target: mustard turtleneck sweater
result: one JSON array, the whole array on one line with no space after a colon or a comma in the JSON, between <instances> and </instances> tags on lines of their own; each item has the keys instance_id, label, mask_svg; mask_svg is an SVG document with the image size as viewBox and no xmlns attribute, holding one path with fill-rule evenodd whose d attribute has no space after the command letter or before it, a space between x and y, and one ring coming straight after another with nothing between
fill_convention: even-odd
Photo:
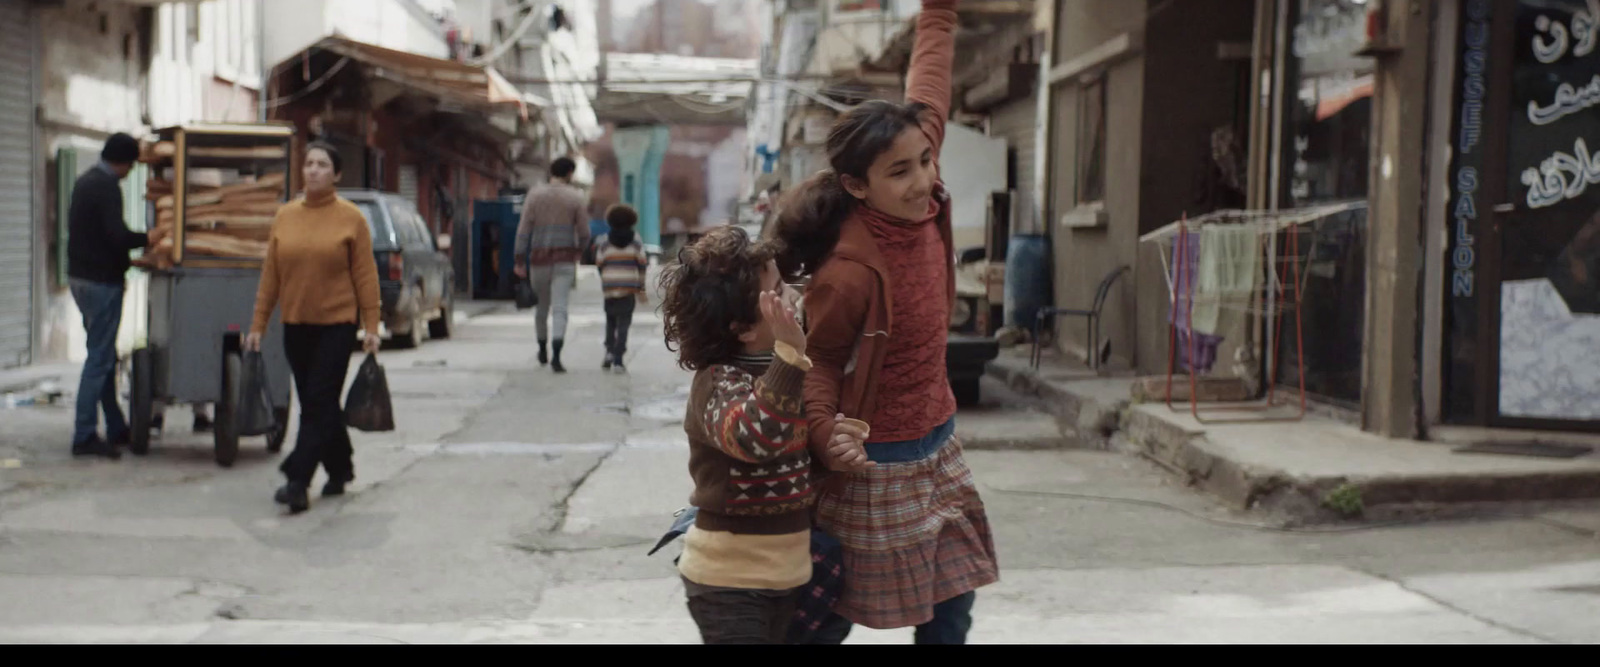
<instances>
[{"instance_id":1,"label":"mustard turtleneck sweater","mask_svg":"<svg viewBox=\"0 0 1600 667\"><path fill-rule=\"evenodd\" d=\"M306 196L280 207L272 226L256 302L252 333L264 333L275 306L281 308L281 319L286 324L330 324L357 323L376 335L380 317L379 282L368 223L357 206L329 191Z\"/></svg>"}]
</instances>

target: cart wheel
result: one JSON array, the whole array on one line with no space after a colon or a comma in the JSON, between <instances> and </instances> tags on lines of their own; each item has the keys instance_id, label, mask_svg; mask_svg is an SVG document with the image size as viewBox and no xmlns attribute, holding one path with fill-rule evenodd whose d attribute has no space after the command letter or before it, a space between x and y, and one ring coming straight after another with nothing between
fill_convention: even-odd
<instances>
[{"instance_id":1,"label":"cart wheel","mask_svg":"<svg viewBox=\"0 0 1600 667\"><path fill-rule=\"evenodd\" d=\"M134 351L131 360L130 381L130 407L129 414L130 430L129 451L136 455L145 455L149 452L150 436L153 425L153 372L150 348L143 348Z\"/></svg>"},{"instance_id":2,"label":"cart wheel","mask_svg":"<svg viewBox=\"0 0 1600 667\"><path fill-rule=\"evenodd\" d=\"M453 297L447 297L441 308L441 317L436 320L429 322L429 336L434 339L441 340L450 339L453 328Z\"/></svg>"},{"instance_id":3,"label":"cart wheel","mask_svg":"<svg viewBox=\"0 0 1600 667\"><path fill-rule=\"evenodd\" d=\"M281 451L286 439L290 415L290 407L274 408L274 413L277 426L267 437L267 447L269 452L276 453Z\"/></svg>"},{"instance_id":4,"label":"cart wheel","mask_svg":"<svg viewBox=\"0 0 1600 667\"><path fill-rule=\"evenodd\" d=\"M217 402L214 423L214 453L217 464L222 467L231 467L237 458L239 447L239 438L236 421L236 411L239 404L239 385L242 361L239 352L230 352L225 354L223 367L221 399Z\"/></svg>"}]
</instances>

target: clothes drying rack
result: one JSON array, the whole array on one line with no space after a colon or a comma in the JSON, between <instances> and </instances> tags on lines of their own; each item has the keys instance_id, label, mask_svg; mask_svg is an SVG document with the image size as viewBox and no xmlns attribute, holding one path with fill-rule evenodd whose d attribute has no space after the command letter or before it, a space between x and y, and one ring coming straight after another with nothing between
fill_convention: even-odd
<instances>
[{"instance_id":1,"label":"clothes drying rack","mask_svg":"<svg viewBox=\"0 0 1600 667\"><path fill-rule=\"evenodd\" d=\"M1317 220L1365 206L1364 201L1287 210L1222 210L1194 218L1188 216L1141 236L1139 242L1153 244L1159 249L1169 294L1169 359L1165 397L1169 410L1178 411L1173 399L1173 386L1178 372L1180 317L1188 334L1189 411L1199 423L1293 422L1302 420L1307 412L1303 327L1301 318L1302 292L1305 279L1300 227ZM1193 328L1196 307L1213 311L1219 322L1224 313L1235 313L1265 320L1270 369L1263 380L1267 390L1262 398L1201 409L1198 384L1201 371L1196 371L1200 337ZM1252 267L1257 269L1246 287L1200 276L1199 256L1208 252L1203 243L1210 228L1228 228L1253 237L1253 257L1213 258L1212 266L1239 270ZM1295 321L1295 358L1299 395L1293 414L1284 414L1275 400L1280 359L1277 351L1284 320L1292 316ZM1252 414L1227 418L1206 417L1207 412ZM1198 250L1189 250L1191 242L1202 245Z\"/></svg>"}]
</instances>

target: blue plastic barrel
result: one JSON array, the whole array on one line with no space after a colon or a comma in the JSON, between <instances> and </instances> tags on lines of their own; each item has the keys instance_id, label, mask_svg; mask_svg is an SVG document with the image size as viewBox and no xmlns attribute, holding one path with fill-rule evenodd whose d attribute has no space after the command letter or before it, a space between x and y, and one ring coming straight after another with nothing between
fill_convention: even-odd
<instances>
[{"instance_id":1,"label":"blue plastic barrel","mask_svg":"<svg viewBox=\"0 0 1600 667\"><path fill-rule=\"evenodd\" d=\"M1048 235L1012 235L1008 245L1004 286L1004 310L1007 323L1012 326L1032 330L1040 308L1053 305L1053 281L1051 271L1051 247Z\"/></svg>"}]
</instances>

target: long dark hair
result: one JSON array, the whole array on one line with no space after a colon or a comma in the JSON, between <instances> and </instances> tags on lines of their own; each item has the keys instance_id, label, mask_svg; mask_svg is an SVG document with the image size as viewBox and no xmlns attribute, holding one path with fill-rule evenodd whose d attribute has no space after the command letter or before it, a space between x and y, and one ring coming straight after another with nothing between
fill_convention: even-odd
<instances>
[{"instance_id":1,"label":"long dark hair","mask_svg":"<svg viewBox=\"0 0 1600 667\"><path fill-rule=\"evenodd\" d=\"M838 241L841 226L858 204L857 199L845 189L841 180L842 175L865 181L870 167L878 157L888 150L906 129L918 127L920 116L930 108L921 103L899 104L878 100L862 103L840 118L831 129L825 145L831 168L809 178L782 198L774 234L784 247L777 258L778 265L786 280L795 281L814 272L833 250Z\"/></svg>"}]
</instances>

